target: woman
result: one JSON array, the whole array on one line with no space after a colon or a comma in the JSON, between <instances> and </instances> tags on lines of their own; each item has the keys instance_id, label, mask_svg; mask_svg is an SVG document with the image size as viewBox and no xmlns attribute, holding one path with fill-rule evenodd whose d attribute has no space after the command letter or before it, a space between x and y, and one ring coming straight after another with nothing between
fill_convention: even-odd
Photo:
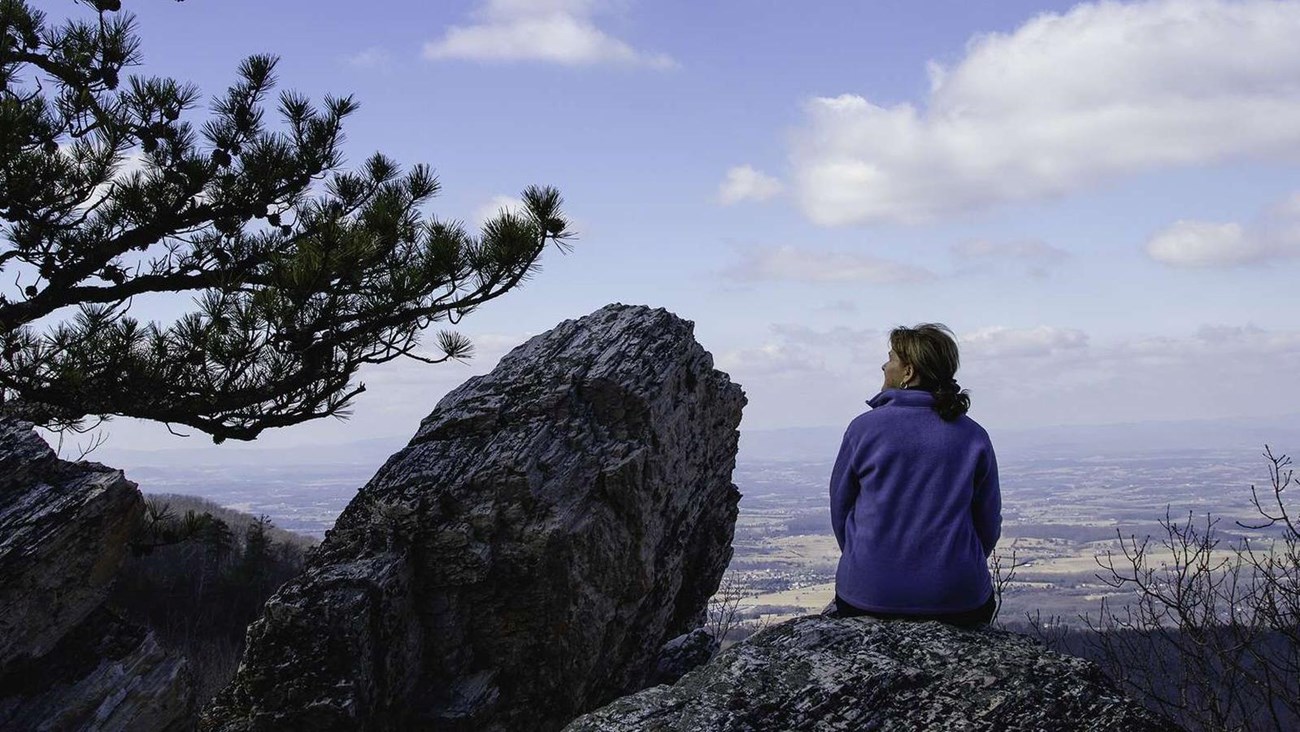
<instances>
[{"instance_id":1,"label":"woman","mask_svg":"<svg viewBox=\"0 0 1300 732\"><path fill-rule=\"evenodd\" d=\"M994 614L995 600L987 563L1001 532L1001 503L995 455L986 430L965 415L971 402L954 378L959 362L958 349L950 330L940 324L924 324L892 330L882 390L868 402L872 409L853 420L846 431L832 474L830 488L832 525L842 553L837 572L835 601L838 616L868 615L885 618L933 619L958 624L988 623Z\"/></svg>"}]
</instances>

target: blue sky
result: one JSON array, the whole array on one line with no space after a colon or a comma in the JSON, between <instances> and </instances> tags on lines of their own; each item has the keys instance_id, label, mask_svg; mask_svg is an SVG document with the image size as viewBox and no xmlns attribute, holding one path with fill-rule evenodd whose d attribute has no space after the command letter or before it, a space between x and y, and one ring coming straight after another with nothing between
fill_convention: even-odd
<instances>
[{"instance_id":1,"label":"blue sky","mask_svg":"<svg viewBox=\"0 0 1300 732\"><path fill-rule=\"evenodd\" d=\"M313 95L353 93L363 105L347 126L350 162L379 149L405 163L431 163L444 186L431 212L473 222L534 182L559 186L581 236L571 254L548 253L538 278L461 323L480 354L469 366L384 365L362 373L367 387L350 422L326 421L268 433L260 444L290 445L409 434L442 394L529 336L614 301L663 306L696 323L697 337L750 396L742 429L844 424L876 391L890 326L940 320L957 331L965 360L958 380L973 393L973 415L992 431L1044 425L1262 416L1300 412L1292 385L1300 355L1300 179L1300 2L1191 0L1156 2L649 2L645 0L501 0L359 3L189 0L123 3L138 19L147 72L195 82L208 96L226 88L241 57L262 51L279 54L281 86ZM160 427L117 420L108 427L115 447L197 446L206 438L173 439ZM41 2L52 17L67 14L67 2Z\"/></svg>"}]
</instances>

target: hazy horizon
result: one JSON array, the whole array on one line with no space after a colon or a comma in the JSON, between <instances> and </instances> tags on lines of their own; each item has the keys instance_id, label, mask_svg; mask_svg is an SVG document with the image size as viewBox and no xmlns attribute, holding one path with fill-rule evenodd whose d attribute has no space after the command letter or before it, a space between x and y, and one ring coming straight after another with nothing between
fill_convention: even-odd
<instances>
[{"instance_id":1,"label":"hazy horizon","mask_svg":"<svg viewBox=\"0 0 1300 732\"><path fill-rule=\"evenodd\" d=\"M1255 458L1267 444L1276 452L1300 452L1300 413L1275 418L1163 421L1058 426L1051 428L993 431L991 435L999 454L1039 457L1057 455L1092 455L1109 453L1126 456L1147 453L1182 453L1199 450L1239 450ZM87 458L127 470L134 466L220 465L225 464L281 466L320 464L372 465L377 469L388 456L405 446L414 433L371 436L343 442L270 446L256 442L190 447L181 442L154 449L114 447L111 441L93 451ZM797 460L833 459L845 425L746 430L742 424L738 459ZM70 442L63 453L76 452Z\"/></svg>"}]
</instances>

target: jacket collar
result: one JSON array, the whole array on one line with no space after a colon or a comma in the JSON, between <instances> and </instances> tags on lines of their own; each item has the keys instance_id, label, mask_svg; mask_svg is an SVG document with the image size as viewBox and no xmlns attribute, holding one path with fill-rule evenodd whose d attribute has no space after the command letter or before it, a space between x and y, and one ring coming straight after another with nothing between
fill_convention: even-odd
<instances>
[{"instance_id":1,"label":"jacket collar","mask_svg":"<svg viewBox=\"0 0 1300 732\"><path fill-rule=\"evenodd\" d=\"M887 389L867 400L867 404L874 409L887 405L915 407L932 407L934 403L934 397L931 392L921 389Z\"/></svg>"}]
</instances>

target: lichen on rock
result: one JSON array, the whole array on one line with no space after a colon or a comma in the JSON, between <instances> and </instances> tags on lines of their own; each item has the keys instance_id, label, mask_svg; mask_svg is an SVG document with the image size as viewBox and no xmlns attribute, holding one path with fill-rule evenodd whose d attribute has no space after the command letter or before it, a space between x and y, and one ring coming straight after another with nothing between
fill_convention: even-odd
<instances>
[{"instance_id":1,"label":"lichen on rock","mask_svg":"<svg viewBox=\"0 0 1300 732\"><path fill-rule=\"evenodd\" d=\"M992 628L964 629L940 623L806 616L768 628L720 653L712 662L689 673L673 686L661 685L628 696L573 721L563 732L766 732L888 730L941 730L945 732L1170 732L1179 728L1120 693L1092 662L1047 650L1031 638Z\"/></svg>"}]
</instances>

